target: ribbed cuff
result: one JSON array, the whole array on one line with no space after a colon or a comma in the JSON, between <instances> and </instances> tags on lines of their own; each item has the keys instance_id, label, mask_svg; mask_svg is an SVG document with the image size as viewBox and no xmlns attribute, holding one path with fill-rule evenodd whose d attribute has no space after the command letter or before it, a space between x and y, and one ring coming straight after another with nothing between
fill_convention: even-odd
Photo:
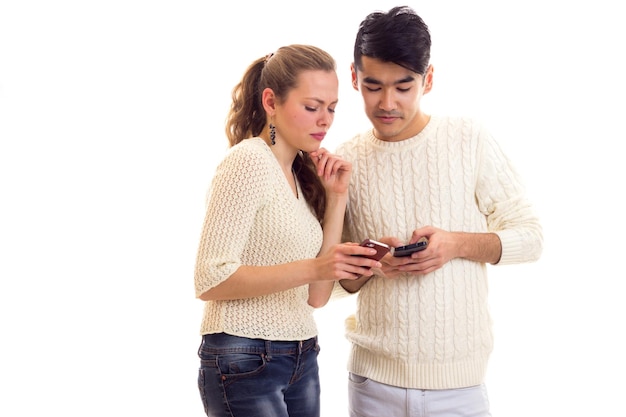
<instances>
[{"instance_id":1,"label":"ribbed cuff","mask_svg":"<svg viewBox=\"0 0 626 417\"><path fill-rule=\"evenodd\" d=\"M504 230L495 232L499 237L501 242L502 252L498 265L503 265L514 264L524 262L527 255L523 251L522 239L520 239L518 232L514 230Z\"/></svg>"}]
</instances>

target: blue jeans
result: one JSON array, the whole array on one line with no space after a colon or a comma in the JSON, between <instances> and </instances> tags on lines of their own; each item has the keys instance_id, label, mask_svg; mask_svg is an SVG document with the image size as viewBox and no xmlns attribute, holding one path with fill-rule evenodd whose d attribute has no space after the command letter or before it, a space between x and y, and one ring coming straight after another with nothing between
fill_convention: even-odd
<instances>
[{"instance_id":1,"label":"blue jeans","mask_svg":"<svg viewBox=\"0 0 626 417\"><path fill-rule=\"evenodd\" d=\"M223 333L204 335L198 353L201 361L198 382L201 398L208 417L320 417L320 391L319 372L317 360L319 349L317 337L302 341L271 341L234 336Z\"/></svg>"}]
</instances>

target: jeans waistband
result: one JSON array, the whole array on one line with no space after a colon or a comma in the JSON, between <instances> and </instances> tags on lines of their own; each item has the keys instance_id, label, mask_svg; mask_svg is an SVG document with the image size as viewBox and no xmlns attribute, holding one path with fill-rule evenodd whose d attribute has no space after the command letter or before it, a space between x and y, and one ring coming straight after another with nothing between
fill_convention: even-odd
<instances>
[{"instance_id":1,"label":"jeans waistband","mask_svg":"<svg viewBox=\"0 0 626 417\"><path fill-rule=\"evenodd\" d=\"M205 352L211 354L244 353L251 353L272 355L301 353L318 347L318 340L317 336L306 340L294 341L276 341L260 339L255 339L231 335L224 333L217 333L215 334L206 334L202 336L202 344L201 349Z\"/></svg>"}]
</instances>

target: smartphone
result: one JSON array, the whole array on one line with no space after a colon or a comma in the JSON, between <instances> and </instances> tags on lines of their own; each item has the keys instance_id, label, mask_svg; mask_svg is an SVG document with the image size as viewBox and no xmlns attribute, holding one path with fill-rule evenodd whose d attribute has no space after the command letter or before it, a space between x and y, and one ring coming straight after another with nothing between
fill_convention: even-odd
<instances>
[{"instance_id":1,"label":"smartphone","mask_svg":"<svg viewBox=\"0 0 626 417\"><path fill-rule=\"evenodd\" d=\"M394 257L401 257L410 256L412 253L424 250L428 244L428 240L424 237L414 243L403 246L395 247L392 253Z\"/></svg>"},{"instance_id":2,"label":"smartphone","mask_svg":"<svg viewBox=\"0 0 626 417\"><path fill-rule=\"evenodd\" d=\"M387 244L370 239L366 239L359 245L366 247L376 249L376 254L369 256L364 256L365 257L379 261L386 254L391 251L391 247ZM364 255L354 255L357 256L362 256Z\"/></svg>"}]
</instances>

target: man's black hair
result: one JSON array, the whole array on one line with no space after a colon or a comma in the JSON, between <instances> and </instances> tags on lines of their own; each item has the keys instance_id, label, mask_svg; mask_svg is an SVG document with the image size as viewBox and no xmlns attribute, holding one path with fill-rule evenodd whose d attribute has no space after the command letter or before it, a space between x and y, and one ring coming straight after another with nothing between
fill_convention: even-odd
<instances>
[{"instance_id":1,"label":"man's black hair","mask_svg":"<svg viewBox=\"0 0 626 417\"><path fill-rule=\"evenodd\" d=\"M362 56L378 59L382 61L394 63L419 74L424 75L428 67L430 59L431 38L428 27L412 8L405 6L399 6L391 9L387 12L374 12L368 15L361 23L356 38L354 48L354 65L357 70L362 68Z\"/></svg>"}]
</instances>

